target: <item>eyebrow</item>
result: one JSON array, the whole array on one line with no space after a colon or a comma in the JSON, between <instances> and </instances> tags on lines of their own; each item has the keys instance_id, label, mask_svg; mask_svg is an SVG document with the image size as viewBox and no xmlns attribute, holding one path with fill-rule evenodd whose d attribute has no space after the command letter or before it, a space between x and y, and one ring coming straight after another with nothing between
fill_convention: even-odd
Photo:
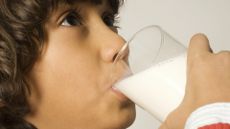
<instances>
[{"instance_id":1,"label":"eyebrow","mask_svg":"<svg viewBox=\"0 0 230 129\"><path fill-rule=\"evenodd\" d=\"M60 19L66 14L73 11L75 9L69 8L71 9L68 9L64 11L59 14L58 15L55 19L55 22L59 24L60 23Z\"/></svg>"},{"instance_id":2,"label":"eyebrow","mask_svg":"<svg viewBox=\"0 0 230 129\"><path fill-rule=\"evenodd\" d=\"M122 0L68 0L68 2L66 2L60 1L56 3L56 7L55 5L53 10L54 11L52 11L50 16L54 18L50 18L55 20L52 21L58 22L59 19L65 14L71 11L71 10L75 10L81 8L76 5L79 3L87 3L87 2L91 3L95 5L99 5L105 3L103 2L107 3L107 9L111 10L113 14L117 14L118 12L118 11L120 5L120 1ZM52 14L55 14L53 17Z\"/></svg>"}]
</instances>

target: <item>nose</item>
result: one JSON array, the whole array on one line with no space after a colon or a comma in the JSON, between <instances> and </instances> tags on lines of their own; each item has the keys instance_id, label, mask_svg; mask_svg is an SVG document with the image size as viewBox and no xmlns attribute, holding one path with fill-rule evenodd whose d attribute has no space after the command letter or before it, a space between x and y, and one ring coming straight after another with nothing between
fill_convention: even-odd
<instances>
[{"instance_id":1,"label":"nose","mask_svg":"<svg viewBox=\"0 0 230 129\"><path fill-rule=\"evenodd\" d=\"M110 37L106 37L108 38L106 43L103 46L101 50L101 57L104 61L109 62L114 62L119 52L122 48L124 46L125 42L124 38L123 38L117 34L115 33L113 33ZM122 59L121 57L120 59Z\"/></svg>"},{"instance_id":2,"label":"nose","mask_svg":"<svg viewBox=\"0 0 230 129\"><path fill-rule=\"evenodd\" d=\"M114 31L108 27L106 26L102 26L96 33L98 38L97 39L97 43L98 41L100 48L99 46L99 51L101 59L106 62L113 62L115 59L118 53L125 43L125 42L124 38L119 35Z\"/></svg>"}]
</instances>

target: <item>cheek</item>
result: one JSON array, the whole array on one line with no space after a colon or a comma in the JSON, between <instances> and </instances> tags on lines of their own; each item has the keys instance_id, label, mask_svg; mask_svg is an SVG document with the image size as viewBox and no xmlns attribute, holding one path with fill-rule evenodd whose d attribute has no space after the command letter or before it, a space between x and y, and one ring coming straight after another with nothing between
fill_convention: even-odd
<instances>
[{"instance_id":1,"label":"cheek","mask_svg":"<svg viewBox=\"0 0 230 129\"><path fill-rule=\"evenodd\" d=\"M99 71L96 71L99 69L97 65L94 61L94 57L87 53L84 53L84 51L73 50L73 52L70 48L69 50L62 50L57 53L46 60L47 65L45 66L51 66L46 70L49 71L53 74L52 78L56 80L54 81L60 83L58 84L62 84L67 88L77 88L79 92L79 90L86 90L90 88L96 88L96 87L91 85L97 85L97 81L99 76Z\"/></svg>"},{"instance_id":2,"label":"cheek","mask_svg":"<svg viewBox=\"0 0 230 129\"><path fill-rule=\"evenodd\" d=\"M47 95L51 97L54 94L61 94L63 101L65 101L63 96L67 99L65 100L71 101L70 97L71 98L76 98L75 101L81 101L84 95L84 100L91 101L97 98L101 93L100 89L101 81L100 83L101 78L100 67L97 57L94 50L89 49L90 47L86 45L88 43L84 43L76 36L74 37L70 35L66 36L60 36L63 38L55 38L51 36L50 40L48 44L41 60L39 64L40 70L42 73L40 80L42 80L42 86L47 86L42 88L48 90Z\"/></svg>"}]
</instances>

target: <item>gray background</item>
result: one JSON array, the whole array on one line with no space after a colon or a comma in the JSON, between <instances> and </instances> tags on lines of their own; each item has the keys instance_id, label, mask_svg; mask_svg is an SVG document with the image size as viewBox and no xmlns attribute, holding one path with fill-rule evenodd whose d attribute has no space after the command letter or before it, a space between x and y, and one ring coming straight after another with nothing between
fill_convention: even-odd
<instances>
[{"instance_id":1,"label":"gray background","mask_svg":"<svg viewBox=\"0 0 230 129\"><path fill-rule=\"evenodd\" d=\"M120 33L124 38L129 39L133 33L142 27L153 24L159 25L166 31L183 44L187 46L192 35L199 32L204 33L208 36L211 45L215 52L222 50L230 50L230 12L230 0L126 0L126 1L121 10L120 18L120 23L121 29ZM137 107L137 118L133 125L127 129L157 129L161 123L155 119L147 113L141 109Z\"/></svg>"}]
</instances>

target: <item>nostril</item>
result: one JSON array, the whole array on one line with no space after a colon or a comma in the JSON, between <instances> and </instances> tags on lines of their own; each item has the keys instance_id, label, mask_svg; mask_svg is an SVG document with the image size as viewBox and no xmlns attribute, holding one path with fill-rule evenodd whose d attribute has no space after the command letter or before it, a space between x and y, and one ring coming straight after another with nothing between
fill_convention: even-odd
<instances>
[{"instance_id":1,"label":"nostril","mask_svg":"<svg viewBox=\"0 0 230 129\"><path fill-rule=\"evenodd\" d=\"M113 63L115 63L119 60L125 57L128 51L129 51L128 48L128 44L126 44L128 43L124 44L120 50L119 51L119 52L114 55L113 59Z\"/></svg>"},{"instance_id":2,"label":"nostril","mask_svg":"<svg viewBox=\"0 0 230 129\"><path fill-rule=\"evenodd\" d=\"M116 59L117 61L118 51L113 57L113 61L114 63Z\"/></svg>"}]
</instances>

